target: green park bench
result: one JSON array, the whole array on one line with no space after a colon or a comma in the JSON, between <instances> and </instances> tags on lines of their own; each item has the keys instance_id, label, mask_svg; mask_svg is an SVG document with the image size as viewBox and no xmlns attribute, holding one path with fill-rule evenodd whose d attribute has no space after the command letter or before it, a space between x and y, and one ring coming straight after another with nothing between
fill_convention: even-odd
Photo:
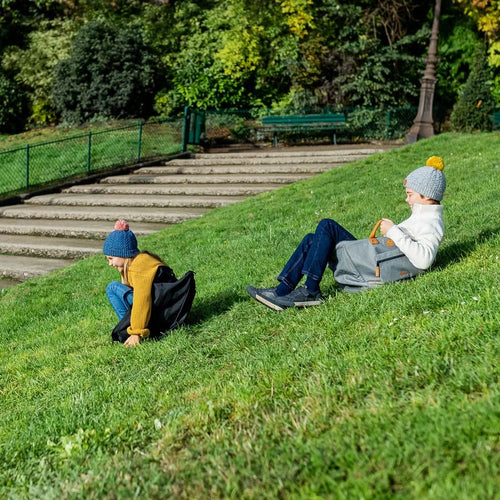
<instances>
[{"instance_id":1,"label":"green park bench","mask_svg":"<svg viewBox=\"0 0 500 500\"><path fill-rule=\"evenodd\" d=\"M277 148L278 140L278 134L282 132L293 133L308 132L314 130L325 130L333 132L332 140L335 145L337 138L337 131L347 129L346 118L344 113L325 113L323 114L287 115L288 116L272 115L266 116L262 118L262 124L261 131L265 134L273 133L273 145Z\"/></svg>"}]
</instances>

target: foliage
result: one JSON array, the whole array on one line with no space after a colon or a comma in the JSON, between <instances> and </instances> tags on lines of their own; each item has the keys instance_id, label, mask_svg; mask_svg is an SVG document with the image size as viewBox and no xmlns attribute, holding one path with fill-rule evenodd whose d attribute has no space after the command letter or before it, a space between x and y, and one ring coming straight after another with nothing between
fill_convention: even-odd
<instances>
[{"instance_id":1,"label":"foliage","mask_svg":"<svg viewBox=\"0 0 500 500\"><path fill-rule=\"evenodd\" d=\"M491 73L489 69L484 48L480 47L477 53L474 66L461 92L458 100L451 115L451 124L454 130L467 132L480 131L487 131L492 129L492 116L495 106L495 102L492 95L490 86L491 80Z\"/></svg>"},{"instance_id":2,"label":"foliage","mask_svg":"<svg viewBox=\"0 0 500 500\"><path fill-rule=\"evenodd\" d=\"M326 2L317 17L321 20L320 31L325 34L329 28L333 35L323 41L324 49L320 55L320 81L316 91L322 104L352 106L377 106L383 104L399 105L415 102L419 87L415 83L420 78L423 65L421 56L425 53L429 32L427 27L413 26L413 32L408 25L407 31L400 32L401 26L393 32L387 32L392 25L390 20L379 21L386 27L381 34L367 18L373 19L381 15L381 10L375 5L364 10L360 5Z\"/></svg>"},{"instance_id":3,"label":"foliage","mask_svg":"<svg viewBox=\"0 0 500 500\"><path fill-rule=\"evenodd\" d=\"M383 108L379 109L360 108L356 108L347 114L347 118L349 125L349 133L355 137L359 136L380 139L386 138L384 133L385 129L386 112Z\"/></svg>"},{"instance_id":4,"label":"foliage","mask_svg":"<svg viewBox=\"0 0 500 500\"><path fill-rule=\"evenodd\" d=\"M477 23L479 30L485 34L488 41L492 44L498 44L500 41L500 0L455 0L473 20ZM496 64L492 61L496 65L500 65L500 55L495 53L494 58L498 58Z\"/></svg>"},{"instance_id":5,"label":"foliage","mask_svg":"<svg viewBox=\"0 0 500 500\"><path fill-rule=\"evenodd\" d=\"M413 82L420 77L421 59L413 54L424 51L428 30L415 30L412 34L402 29L402 19L396 16L400 24L392 30L391 20L385 19L384 34L372 33L373 23L365 18L366 12L361 7L332 1L319 2L313 10L311 2L250 2L246 0L226 0L203 14L194 25L199 29L182 42L178 57L172 60L176 92L182 94L187 103L204 108L215 107L249 107L261 104L275 108L326 105L377 105L388 102L395 105L415 99L418 90ZM375 4L371 19L381 19L382 11Z\"/></svg>"},{"instance_id":6,"label":"foliage","mask_svg":"<svg viewBox=\"0 0 500 500\"><path fill-rule=\"evenodd\" d=\"M18 132L23 129L24 122L27 111L27 98L25 94L16 83L6 75L0 71L0 132L7 133Z\"/></svg>"},{"instance_id":7,"label":"foliage","mask_svg":"<svg viewBox=\"0 0 500 500\"><path fill-rule=\"evenodd\" d=\"M39 124L61 118L79 122L107 116L147 115L153 112L165 116L178 115L186 104L204 109L267 107L275 109L332 106L416 105L434 6L415 0L365 0L358 2L342 0L192 0L181 2L162 0L117 0L109 3L96 0L36 0L29 2L6 0L0 18L0 52L29 94L32 107L31 123ZM479 29L488 30L490 64L494 64L496 28L493 15L497 0L458 0L458 4L446 4L443 9L440 38L441 64L438 68L439 84L436 88L436 102L449 110L455 101L458 89L465 81L477 41ZM66 54L72 26L86 26L89 22L111 26L117 32L136 31L137 39L121 42L137 54L131 58L135 67L120 72L108 57L123 58L119 46L109 46L99 37L87 46L88 55L74 53L56 72L60 77L53 87L58 104L55 118L50 82L50 68ZM88 70L88 63L97 71L98 61L107 61L117 78L109 81L102 76L102 68L96 75ZM137 83L136 111L130 109L130 92ZM119 89L120 96L111 104L110 86ZM81 83L84 91L80 98L75 91ZM495 95L500 95L500 88L495 82ZM496 72L492 82L500 81ZM137 56L138 46L144 58Z\"/></svg>"},{"instance_id":8,"label":"foliage","mask_svg":"<svg viewBox=\"0 0 500 500\"><path fill-rule=\"evenodd\" d=\"M69 20L64 22L58 21L48 21L42 22L38 30L30 32L27 37L27 44L25 49L14 46L7 50L2 63L4 68L16 73L16 81L28 90L31 103L31 112L30 123L37 125L42 125L57 122L56 111L52 102L53 72L56 65L59 61L68 57L75 28L75 23Z\"/></svg>"},{"instance_id":9,"label":"foliage","mask_svg":"<svg viewBox=\"0 0 500 500\"><path fill-rule=\"evenodd\" d=\"M152 112L153 101L156 90L156 76L157 66L156 61L149 47L144 43L140 30L135 26L126 27L114 26L98 21L91 21L84 25L75 37L70 57L58 63L55 68L53 98L56 107L68 123L80 123L103 118L148 117Z\"/></svg>"},{"instance_id":10,"label":"foliage","mask_svg":"<svg viewBox=\"0 0 500 500\"><path fill-rule=\"evenodd\" d=\"M438 95L437 100L440 108L451 109L457 100L460 89L466 81L474 64L475 55L481 42L471 20L467 18L457 19L455 15L443 13L440 25L440 32L438 52L439 62L436 73L437 81L436 91Z\"/></svg>"},{"instance_id":11,"label":"foliage","mask_svg":"<svg viewBox=\"0 0 500 500\"><path fill-rule=\"evenodd\" d=\"M495 93L497 102L500 102L500 0L455 0L461 7L466 14L476 23L478 31L484 35L488 50L488 62L490 66L495 72L493 82L493 89Z\"/></svg>"},{"instance_id":12,"label":"foliage","mask_svg":"<svg viewBox=\"0 0 500 500\"><path fill-rule=\"evenodd\" d=\"M280 11L279 4L261 1L237 0L226 0L206 11L199 11L197 20L191 24L195 31L182 38L178 56L172 61L173 81L175 91L182 96L187 104L195 105L204 109L212 107L250 107L264 103L268 104L289 87L294 63L298 54L298 44L305 30L303 14L298 14L290 4L283 5L284 13Z\"/></svg>"},{"instance_id":13,"label":"foliage","mask_svg":"<svg viewBox=\"0 0 500 500\"><path fill-rule=\"evenodd\" d=\"M417 86L413 83L423 66L421 58L410 55L412 51L404 50L406 45L414 45L415 37L409 37L391 46L381 46L379 42L361 39L355 42L349 42L342 47L340 57L349 59L352 69L350 73L336 74L323 88L327 94L337 93L342 96L342 104L349 105L371 106L383 104L402 105L415 100L419 90ZM398 78L391 79L390 75L398 74ZM422 42L421 36L416 37Z\"/></svg>"},{"instance_id":14,"label":"foliage","mask_svg":"<svg viewBox=\"0 0 500 500\"><path fill-rule=\"evenodd\" d=\"M190 324L158 342L147 341L133 351L110 343L110 331L117 320L105 297L105 285L117 275L98 255L42 278L34 279L0 294L2 345L0 352L0 495L7 500L22 498L54 499L123 498L258 498L477 499L494 498L498 487L499 315L498 272L499 250L497 182L498 134L443 135L342 167L316 177L209 213L200 218L140 239L140 247L159 253L180 274L189 269L196 270L197 292ZM433 270L417 279L353 295L341 294L328 271L321 285L328 298L321 307L277 313L249 300L244 285L269 286L304 233L312 231L320 217L335 217L359 237L365 236L380 215L401 221L409 215L401 183L404 176L436 152L445 158L448 187L444 198L446 235Z\"/></svg>"},{"instance_id":15,"label":"foliage","mask_svg":"<svg viewBox=\"0 0 500 500\"><path fill-rule=\"evenodd\" d=\"M63 14L65 10L63 6L66 0L33 0L29 1L19 0L2 0L0 14L0 54L6 46L17 46L22 47L25 42L25 37L32 31L37 29L39 23L48 20Z\"/></svg>"}]
</instances>

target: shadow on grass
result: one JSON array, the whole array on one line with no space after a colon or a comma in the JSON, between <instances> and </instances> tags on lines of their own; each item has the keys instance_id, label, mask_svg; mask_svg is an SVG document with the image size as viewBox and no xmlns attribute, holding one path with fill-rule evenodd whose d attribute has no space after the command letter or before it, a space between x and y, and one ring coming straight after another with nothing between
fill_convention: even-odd
<instances>
[{"instance_id":1,"label":"shadow on grass","mask_svg":"<svg viewBox=\"0 0 500 500\"><path fill-rule=\"evenodd\" d=\"M246 297L242 294L238 294L230 290L221 292L202 301L195 300L189 316L188 325L196 325L209 319L213 316L219 315L225 312L231 308L233 304L246 300Z\"/></svg>"},{"instance_id":2,"label":"shadow on grass","mask_svg":"<svg viewBox=\"0 0 500 500\"><path fill-rule=\"evenodd\" d=\"M468 240L453 243L442 248L440 252L438 253L435 264L433 267L434 270L442 270L449 266L457 263L470 254L477 248L477 246L485 242L492 237L500 233L500 228L497 227L483 231Z\"/></svg>"}]
</instances>

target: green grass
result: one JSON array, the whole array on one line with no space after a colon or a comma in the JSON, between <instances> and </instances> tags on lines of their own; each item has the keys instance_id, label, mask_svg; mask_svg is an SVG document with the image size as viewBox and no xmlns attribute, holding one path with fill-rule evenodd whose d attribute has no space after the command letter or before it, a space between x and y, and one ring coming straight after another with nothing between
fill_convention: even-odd
<instances>
[{"instance_id":1,"label":"green grass","mask_svg":"<svg viewBox=\"0 0 500 500\"><path fill-rule=\"evenodd\" d=\"M210 213L200 218L139 240L141 247L161 254L179 275L189 269L195 270L198 290L189 327L181 328L159 342L146 342L132 351L110 343L110 332L116 321L103 293L107 282L117 277L101 256L90 258L50 275L7 290L0 295L0 399L0 497L5 498L153 498L334 498L494 499L499 496L499 343L499 230L500 138L499 134L467 135L446 134L356 163ZM444 199L446 235L433 270L413 281L392 284L354 296L339 292L329 271L321 285L330 298L321 307L275 313L248 298L244 285L269 286L304 233L313 230L320 217L334 217L362 238L382 215L399 221L408 216L402 185L403 177L433 154L444 157L448 186Z\"/></svg>"},{"instance_id":2,"label":"green grass","mask_svg":"<svg viewBox=\"0 0 500 500\"><path fill-rule=\"evenodd\" d=\"M50 129L45 133L34 131L30 134L21 134L0 139L0 164L0 196L6 196L46 184L77 176L85 176L90 166L90 173L100 170L129 163L138 159L139 127L137 121L133 123L124 122L120 125L88 127L84 130L69 129L65 130ZM162 156L179 152L181 148L181 120L175 122L147 123L142 127L140 155L141 159ZM90 165L89 161L89 133L91 133L90 144ZM30 145L27 153L26 144Z\"/></svg>"}]
</instances>

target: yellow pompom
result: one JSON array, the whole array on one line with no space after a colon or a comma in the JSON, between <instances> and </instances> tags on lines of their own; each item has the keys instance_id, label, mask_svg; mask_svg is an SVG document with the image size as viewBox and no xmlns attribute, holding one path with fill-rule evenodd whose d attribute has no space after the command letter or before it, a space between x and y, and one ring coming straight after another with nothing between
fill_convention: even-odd
<instances>
[{"instance_id":1,"label":"yellow pompom","mask_svg":"<svg viewBox=\"0 0 500 500\"><path fill-rule=\"evenodd\" d=\"M427 166L432 167L438 170L444 170L444 163L441 157L433 156L427 160L426 165Z\"/></svg>"}]
</instances>

